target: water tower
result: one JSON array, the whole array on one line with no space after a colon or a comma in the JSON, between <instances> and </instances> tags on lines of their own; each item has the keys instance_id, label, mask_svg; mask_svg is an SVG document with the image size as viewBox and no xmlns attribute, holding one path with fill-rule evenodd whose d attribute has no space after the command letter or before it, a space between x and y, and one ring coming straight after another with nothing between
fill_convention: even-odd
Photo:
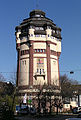
<instances>
[{"instance_id":1,"label":"water tower","mask_svg":"<svg viewBox=\"0 0 81 120\"><path fill-rule=\"evenodd\" d=\"M39 89L39 84L40 86L45 85L49 85L56 86L56 90L60 88L59 75L59 59L61 52L61 28L57 27L56 24L53 23L53 21L45 16L45 12L44 12L40 10L34 10L30 12L30 14L29 18L23 20L23 21L20 25L16 27L16 47L18 56L17 59L17 85L19 89L19 91L22 95L29 94L30 94L32 88L32 92L35 93L36 93L37 89Z\"/></svg>"}]
</instances>

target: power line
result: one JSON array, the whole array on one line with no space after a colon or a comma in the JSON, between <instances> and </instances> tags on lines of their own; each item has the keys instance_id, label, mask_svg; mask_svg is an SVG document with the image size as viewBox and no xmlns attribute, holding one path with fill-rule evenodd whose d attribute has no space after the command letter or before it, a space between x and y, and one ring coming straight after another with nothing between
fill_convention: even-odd
<instances>
[{"instance_id":1,"label":"power line","mask_svg":"<svg viewBox=\"0 0 81 120\"><path fill-rule=\"evenodd\" d=\"M75 70L71 70L59 71L60 72L67 72L65 73L70 72L68 73L73 72L80 72L81 70L81 69L77 69ZM7 72L4 71L0 71L0 73L10 74L14 74L12 73L16 74L18 72L11 72L5 71ZM31 73L29 72L19 72L22 73ZM51 72L59 72L57 71L48 71Z\"/></svg>"}]
</instances>

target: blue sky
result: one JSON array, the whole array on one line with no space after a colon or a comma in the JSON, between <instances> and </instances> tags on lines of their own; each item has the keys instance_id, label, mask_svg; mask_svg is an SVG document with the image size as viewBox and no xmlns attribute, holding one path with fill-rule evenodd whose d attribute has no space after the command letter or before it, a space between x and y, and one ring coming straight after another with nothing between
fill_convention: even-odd
<instances>
[{"instance_id":1,"label":"blue sky","mask_svg":"<svg viewBox=\"0 0 81 120\"><path fill-rule=\"evenodd\" d=\"M36 8L36 1L38 1L38 8L44 11L45 12L47 17L52 19L57 26L61 27L62 31L61 33L62 35L62 52L60 58L60 74L62 74L62 75L66 73L70 78L77 80L81 83L80 80L81 82L81 0L1 0L0 3L0 73L1 71L3 75L8 78L8 81L12 73L9 73L16 71L17 61L16 43L15 40L15 27L20 24L23 20L24 18L28 18L29 16L29 12ZM75 71L73 75L69 74L68 70L69 71L71 71L71 70Z\"/></svg>"}]
</instances>

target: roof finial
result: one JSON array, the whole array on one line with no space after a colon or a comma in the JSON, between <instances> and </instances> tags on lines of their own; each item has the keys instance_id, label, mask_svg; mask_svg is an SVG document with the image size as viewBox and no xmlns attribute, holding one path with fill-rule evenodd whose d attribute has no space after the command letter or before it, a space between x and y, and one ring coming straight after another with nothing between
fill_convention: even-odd
<instances>
[{"instance_id":1,"label":"roof finial","mask_svg":"<svg viewBox=\"0 0 81 120\"><path fill-rule=\"evenodd\" d=\"M40 8L39 7L39 6L38 2L40 1L36 0L36 9Z\"/></svg>"}]
</instances>

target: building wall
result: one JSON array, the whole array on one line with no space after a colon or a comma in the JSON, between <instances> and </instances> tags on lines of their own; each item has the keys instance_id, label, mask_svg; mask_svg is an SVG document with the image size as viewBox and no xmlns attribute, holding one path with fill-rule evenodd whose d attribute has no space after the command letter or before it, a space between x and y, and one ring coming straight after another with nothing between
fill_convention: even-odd
<instances>
[{"instance_id":1,"label":"building wall","mask_svg":"<svg viewBox=\"0 0 81 120\"><path fill-rule=\"evenodd\" d=\"M20 47L21 52L23 50L29 50L29 48L28 44L23 43Z\"/></svg>"},{"instance_id":2,"label":"building wall","mask_svg":"<svg viewBox=\"0 0 81 120\"><path fill-rule=\"evenodd\" d=\"M46 44L47 44L46 41L50 41L50 58L51 72L50 70L51 76L51 84L53 84L57 86L59 86L59 76L58 71L59 73L58 65L58 61L57 52L61 52L61 41L59 41L55 38L50 36L49 37L47 36L48 34L51 35L51 30L49 29L46 30L47 34L45 37L45 34L42 38L41 35L36 36L35 34L34 36L34 29L29 29L29 33L30 35L29 39L31 42L31 40L35 41L33 43L33 67L34 65L33 70L33 85L37 85L39 84L43 85L45 83L47 84L48 83L47 72L47 63ZM22 55L20 57L21 61L20 59L20 75L19 86L25 85L29 85L29 73L30 75L29 70L29 55L30 57L29 52L28 54ZM42 76L37 76L37 80L35 77L35 75L37 71L37 59L44 59L44 69L43 67L45 74L45 78ZM21 52L27 50L29 50L30 49L29 45L30 44L25 42L29 40L28 39L27 37L23 37L20 41L20 50ZM38 52L35 53L35 50L39 50L37 49L41 50L41 49L46 51L44 53ZM51 51L55 52L57 53L52 54L51 55ZM17 43L19 41L18 37L17 39ZM17 33L17 38L19 34L20 33ZM31 35L31 34L33 34L32 38Z\"/></svg>"},{"instance_id":3,"label":"building wall","mask_svg":"<svg viewBox=\"0 0 81 120\"><path fill-rule=\"evenodd\" d=\"M58 47L56 45L52 43L51 45L50 43L50 50L56 51L56 47Z\"/></svg>"},{"instance_id":4,"label":"building wall","mask_svg":"<svg viewBox=\"0 0 81 120\"><path fill-rule=\"evenodd\" d=\"M33 46L33 49L46 49L46 43L44 43L40 41L36 42L35 42Z\"/></svg>"},{"instance_id":5,"label":"building wall","mask_svg":"<svg viewBox=\"0 0 81 120\"><path fill-rule=\"evenodd\" d=\"M63 107L63 111L65 111L65 112L69 110L70 110L70 104L64 104Z\"/></svg>"},{"instance_id":6,"label":"building wall","mask_svg":"<svg viewBox=\"0 0 81 120\"><path fill-rule=\"evenodd\" d=\"M21 59L20 62L20 77L19 86L25 85L29 85L29 58L24 58L26 59Z\"/></svg>"},{"instance_id":7,"label":"building wall","mask_svg":"<svg viewBox=\"0 0 81 120\"><path fill-rule=\"evenodd\" d=\"M59 80L58 77L59 79L58 74L58 65L57 60L53 59L51 59L51 83L57 86L59 86Z\"/></svg>"}]
</instances>

